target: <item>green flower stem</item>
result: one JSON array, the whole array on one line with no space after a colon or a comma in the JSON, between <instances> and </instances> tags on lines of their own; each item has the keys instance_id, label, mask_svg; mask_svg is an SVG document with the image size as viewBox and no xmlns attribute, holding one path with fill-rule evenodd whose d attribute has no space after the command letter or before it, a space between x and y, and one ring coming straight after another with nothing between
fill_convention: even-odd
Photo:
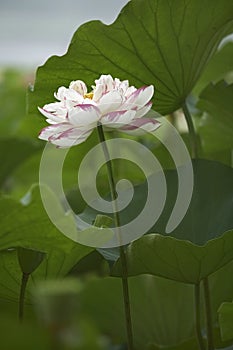
<instances>
[{"instance_id":1,"label":"green flower stem","mask_svg":"<svg viewBox=\"0 0 233 350\"><path fill-rule=\"evenodd\" d=\"M185 102L182 107L183 111L187 124L189 132L191 148L191 154L192 158L198 158L198 139L195 130L192 118L187 106Z\"/></svg>"},{"instance_id":2,"label":"green flower stem","mask_svg":"<svg viewBox=\"0 0 233 350\"><path fill-rule=\"evenodd\" d=\"M204 341L202 336L201 327L201 322L200 303L200 283L196 284L195 285L195 322L196 334L199 347L200 350L205 350L205 346Z\"/></svg>"},{"instance_id":3,"label":"green flower stem","mask_svg":"<svg viewBox=\"0 0 233 350\"><path fill-rule=\"evenodd\" d=\"M208 277L207 277L203 279L204 294L205 308L206 318L207 336L207 350L214 350L213 332L212 327L212 314L210 297L209 284Z\"/></svg>"},{"instance_id":4,"label":"green flower stem","mask_svg":"<svg viewBox=\"0 0 233 350\"><path fill-rule=\"evenodd\" d=\"M22 322L23 320L24 312L24 308L25 294L28 281L30 274L24 273L22 275L20 291L19 302L19 312L18 317L19 315L19 321Z\"/></svg>"},{"instance_id":5,"label":"green flower stem","mask_svg":"<svg viewBox=\"0 0 233 350\"><path fill-rule=\"evenodd\" d=\"M128 280L127 261L124 246L120 245L120 255L122 270L122 282L124 301L125 314L126 322L127 336L128 350L133 350L133 338L132 325L131 314L129 294ZM116 201L117 195L113 173L112 166L108 149L105 141L105 137L102 125L99 122L97 129L100 142L102 146L103 151L106 161L109 185L112 199L114 207L114 217L116 229L118 230L119 242L121 244L120 223L120 219L119 215Z\"/></svg>"}]
</instances>

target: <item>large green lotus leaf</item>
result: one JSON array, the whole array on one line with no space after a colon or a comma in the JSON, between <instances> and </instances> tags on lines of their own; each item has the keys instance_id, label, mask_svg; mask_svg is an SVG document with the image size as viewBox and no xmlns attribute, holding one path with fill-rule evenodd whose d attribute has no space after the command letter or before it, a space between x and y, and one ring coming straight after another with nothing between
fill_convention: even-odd
<instances>
[{"instance_id":1,"label":"large green lotus leaf","mask_svg":"<svg viewBox=\"0 0 233 350\"><path fill-rule=\"evenodd\" d=\"M51 221L44 209L40 197L39 190L36 186L30 194L31 198L27 198L29 204L25 206L10 198L2 198L0 201L0 239L1 279L1 297L12 299L13 295L17 298L19 287L21 274L17 260L15 250L9 250L10 248L23 247L36 250L41 251L46 253L46 257L42 263L33 275L33 281L37 279L63 276L69 272L76 263L93 250L92 248L84 246L75 242L61 234ZM59 213L63 222L71 230L76 230L72 217L64 214L62 207L57 203Z\"/></svg>"},{"instance_id":2,"label":"large green lotus leaf","mask_svg":"<svg viewBox=\"0 0 233 350\"><path fill-rule=\"evenodd\" d=\"M212 240L203 246L197 246L188 241L182 240L178 240L170 236L166 237L162 235L154 234L147 235L134 242L128 247L127 251L128 271L129 275L150 274L167 278L182 282L195 284L204 278L208 276L226 264L233 259L233 229L219 238ZM119 272L120 266L119 261L115 267Z\"/></svg>"},{"instance_id":3,"label":"large green lotus leaf","mask_svg":"<svg viewBox=\"0 0 233 350\"><path fill-rule=\"evenodd\" d=\"M156 91L155 98L156 110L162 114L167 114L181 107L186 97L192 89L208 61L215 51L222 38L229 32L233 18L233 2L226 0L197 0L193 1L185 0L135 0L129 2L112 25L106 25L98 21L89 22L80 27L74 35L67 53L61 57L54 56L47 61L44 66L38 69L34 91L29 94L29 111L35 113L37 107L54 100L53 93L59 86L63 85L67 86L71 80L82 79L90 86L100 74L111 74L122 79L129 79L131 83L138 87L143 85L154 84Z\"/></svg>"},{"instance_id":4,"label":"large green lotus leaf","mask_svg":"<svg viewBox=\"0 0 233 350\"><path fill-rule=\"evenodd\" d=\"M197 107L205 113L200 117L196 117L197 128L200 135L204 151L208 153L223 150L233 149L233 119L232 115L233 105L233 101L232 97L233 93L233 84L229 85L222 80L214 85L210 84L202 91Z\"/></svg>"},{"instance_id":5,"label":"large green lotus leaf","mask_svg":"<svg viewBox=\"0 0 233 350\"><path fill-rule=\"evenodd\" d=\"M233 169L229 167L213 161L193 160L194 178L194 186L192 199L186 214L181 222L168 236L166 233L166 226L172 210L177 194L177 179L175 170L170 170L165 172L168 186L167 199L164 210L158 221L149 232L158 232L161 234L149 234L130 244L127 249L127 256L129 267L129 274L134 275L144 273L149 273L188 283L196 283L205 277L209 275L233 259L233 219L232 215L233 209ZM145 185L137 188L137 194L130 210L131 216L134 211L137 213L139 206L145 199Z\"/></svg>"},{"instance_id":6,"label":"large green lotus leaf","mask_svg":"<svg viewBox=\"0 0 233 350\"><path fill-rule=\"evenodd\" d=\"M133 326L136 348L137 350L148 349L146 345L155 344L155 349L159 349L164 347L168 350L189 350L198 348L195 339L189 339L195 336L193 297L194 297L194 288L190 285L167 280L163 278L145 275L129 278L129 288L132 307ZM113 278L105 278L89 281L85 286L81 296L81 302L83 306L83 312L91 318L98 326L102 332L111 336L117 342L121 342L125 340L124 325L124 318L121 281ZM233 284L225 282L231 278L233 271L233 263L230 263L217 272L210 276L209 280L213 318L213 323L216 327L218 318L217 311L222 302L232 300L233 290ZM219 335L215 340L216 347L221 348L225 348L219 341ZM204 331L204 310L203 305L201 307L203 329Z\"/></svg>"},{"instance_id":7,"label":"large green lotus leaf","mask_svg":"<svg viewBox=\"0 0 233 350\"><path fill-rule=\"evenodd\" d=\"M32 273L27 286L25 302L31 304L31 289L36 287L37 282L43 280L52 279L56 279L61 278L67 275L71 269L86 253L80 250L71 247L70 253L68 254L62 251L62 249L56 248L56 242L54 245L54 249L50 249L46 255L43 261L36 271ZM1 279L0 286L0 298L5 300L12 301L19 301L19 295L21 282L21 278L22 274L18 261L17 253L16 249L0 251L0 275Z\"/></svg>"},{"instance_id":8,"label":"large green lotus leaf","mask_svg":"<svg viewBox=\"0 0 233 350\"><path fill-rule=\"evenodd\" d=\"M226 231L233 229L233 218L232 214L233 208L233 180L233 169L218 162L201 159L192 161L194 180L194 186L191 200L189 207L182 220L173 230L169 235L177 239L189 241L196 245L203 246L210 240L221 236ZM147 233L158 233L167 237L167 225L173 211L177 196L179 186L189 186L188 178L182 183L178 184L177 173L175 169L164 170L167 185L166 202L162 213L157 221L154 225ZM134 187L134 195L132 200L128 206L119 213L122 225L130 222L141 213L147 199L147 182ZM83 214L90 222L94 219L98 212L88 206ZM181 179L186 177L186 166L181 166L179 169ZM160 173L154 175L154 183L160 179ZM153 216L153 207L150 212ZM180 210L183 210L182 203Z\"/></svg>"},{"instance_id":9,"label":"large green lotus leaf","mask_svg":"<svg viewBox=\"0 0 233 350\"><path fill-rule=\"evenodd\" d=\"M197 343L195 339L196 338L191 338L191 339L174 346L164 347L163 346L161 347L153 344L147 345L149 346L145 349L148 350L197 350Z\"/></svg>"},{"instance_id":10,"label":"large green lotus leaf","mask_svg":"<svg viewBox=\"0 0 233 350\"><path fill-rule=\"evenodd\" d=\"M129 279L129 283L135 345L136 350L146 349L147 344L154 343L166 346L180 343L182 340L190 338L193 334L193 304L192 302L193 290L191 286L151 276L139 276ZM80 297L81 298L82 312L98 325L98 328L104 333L111 336L114 341L118 343L125 341L125 329L124 312L122 296L122 289L121 280L114 278L105 278L103 279L96 279L87 283Z\"/></svg>"},{"instance_id":11,"label":"large green lotus leaf","mask_svg":"<svg viewBox=\"0 0 233 350\"><path fill-rule=\"evenodd\" d=\"M11 248L18 246L23 246L26 248L44 251L56 244L58 248L60 246L66 253L70 248L70 240L60 233L50 220L45 210L44 210L40 195L39 187L36 186L31 190L23 200L26 205L22 205L21 203L9 197L3 196L0 200L0 233L1 237L0 250ZM72 226L72 222L69 216L67 218L67 225ZM61 215L63 212L61 206L57 203Z\"/></svg>"},{"instance_id":12,"label":"large green lotus leaf","mask_svg":"<svg viewBox=\"0 0 233 350\"><path fill-rule=\"evenodd\" d=\"M232 328L233 322L233 302L226 302L222 304L219 309L219 320L221 331L221 335L223 340L232 340L233 338L233 326Z\"/></svg>"},{"instance_id":13,"label":"large green lotus leaf","mask_svg":"<svg viewBox=\"0 0 233 350\"><path fill-rule=\"evenodd\" d=\"M7 300L10 301L15 300L15 301L19 298L19 294L21 278L22 273L21 272L17 259L17 254L16 250L13 250L9 251L1 251L0 254L0 274L1 278L0 289L0 295L1 299Z\"/></svg>"}]
</instances>

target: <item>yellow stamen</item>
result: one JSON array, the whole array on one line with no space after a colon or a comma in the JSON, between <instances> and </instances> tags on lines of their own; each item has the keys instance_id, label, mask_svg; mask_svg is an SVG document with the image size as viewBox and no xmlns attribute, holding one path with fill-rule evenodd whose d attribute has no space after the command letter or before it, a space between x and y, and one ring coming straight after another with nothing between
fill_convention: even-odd
<instances>
[{"instance_id":1,"label":"yellow stamen","mask_svg":"<svg viewBox=\"0 0 233 350\"><path fill-rule=\"evenodd\" d=\"M94 93L93 92L89 92L89 93L84 94L84 98L86 98L93 99Z\"/></svg>"}]
</instances>

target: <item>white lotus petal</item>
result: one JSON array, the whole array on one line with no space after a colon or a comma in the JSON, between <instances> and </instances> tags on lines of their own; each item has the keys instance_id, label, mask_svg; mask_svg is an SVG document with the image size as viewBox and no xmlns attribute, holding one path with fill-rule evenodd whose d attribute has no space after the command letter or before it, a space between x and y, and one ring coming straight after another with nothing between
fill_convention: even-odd
<instances>
[{"instance_id":1,"label":"white lotus petal","mask_svg":"<svg viewBox=\"0 0 233 350\"><path fill-rule=\"evenodd\" d=\"M43 106L43 109L49 112L55 112L60 109L63 108L63 103L61 102L55 102L53 103L47 104Z\"/></svg>"},{"instance_id":2,"label":"white lotus petal","mask_svg":"<svg viewBox=\"0 0 233 350\"><path fill-rule=\"evenodd\" d=\"M80 93L72 89L67 89L64 95L65 100L72 101L76 102L77 104L82 102L84 98L83 97Z\"/></svg>"},{"instance_id":3,"label":"white lotus petal","mask_svg":"<svg viewBox=\"0 0 233 350\"><path fill-rule=\"evenodd\" d=\"M119 90L120 91L124 94L126 93L129 87L129 82L128 80L120 81L120 79L116 78L114 80L114 88Z\"/></svg>"},{"instance_id":4,"label":"white lotus petal","mask_svg":"<svg viewBox=\"0 0 233 350\"><path fill-rule=\"evenodd\" d=\"M125 97L129 97L131 95L136 91L138 90L133 86L129 86L126 91L125 93Z\"/></svg>"},{"instance_id":5,"label":"white lotus petal","mask_svg":"<svg viewBox=\"0 0 233 350\"><path fill-rule=\"evenodd\" d=\"M112 76L110 75L101 75L99 79L95 80L96 86L97 88L99 84L104 86L104 93L106 93L112 90L114 86L114 82Z\"/></svg>"},{"instance_id":6,"label":"white lotus petal","mask_svg":"<svg viewBox=\"0 0 233 350\"><path fill-rule=\"evenodd\" d=\"M98 108L96 106L89 104L83 104L73 107L68 113L68 118L69 122L75 126L86 126L91 125L99 120L100 116L100 112Z\"/></svg>"},{"instance_id":7,"label":"white lotus petal","mask_svg":"<svg viewBox=\"0 0 233 350\"><path fill-rule=\"evenodd\" d=\"M98 84L97 86L93 88L93 100L96 102L98 102L101 97L105 94L105 86L102 84Z\"/></svg>"},{"instance_id":8,"label":"white lotus petal","mask_svg":"<svg viewBox=\"0 0 233 350\"><path fill-rule=\"evenodd\" d=\"M84 99L82 104L78 104L81 105L87 105L85 104L89 105L92 105L97 108L98 108L98 103L93 100L93 99L86 98Z\"/></svg>"},{"instance_id":9,"label":"white lotus petal","mask_svg":"<svg viewBox=\"0 0 233 350\"><path fill-rule=\"evenodd\" d=\"M137 110L136 109L136 113L135 118L140 118L144 116L145 114L149 112L152 106L152 103L150 102L148 103L143 107Z\"/></svg>"},{"instance_id":10,"label":"white lotus petal","mask_svg":"<svg viewBox=\"0 0 233 350\"><path fill-rule=\"evenodd\" d=\"M54 93L55 98L61 101L64 100L64 95L67 89L66 87L62 86L58 89L57 93Z\"/></svg>"},{"instance_id":11,"label":"white lotus petal","mask_svg":"<svg viewBox=\"0 0 233 350\"><path fill-rule=\"evenodd\" d=\"M87 87L85 83L81 80L75 80L77 81L72 81L69 86L69 88L74 90L83 96L84 95L87 93Z\"/></svg>"},{"instance_id":12,"label":"white lotus petal","mask_svg":"<svg viewBox=\"0 0 233 350\"><path fill-rule=\"evenodd\" d=\"M98 105L98 107L102 114L103 115L110 112L118 110L122 103L123 102L121 94L116 90L113 90L103 95L100 99Z\"/></svg>"}]
</instances>

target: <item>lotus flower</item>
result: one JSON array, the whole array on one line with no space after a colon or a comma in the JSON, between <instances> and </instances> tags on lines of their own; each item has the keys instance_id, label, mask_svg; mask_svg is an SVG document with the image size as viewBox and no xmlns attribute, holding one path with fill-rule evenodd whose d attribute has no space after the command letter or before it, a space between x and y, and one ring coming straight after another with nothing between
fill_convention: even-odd
<instances>
[{"instance_id":1,"label":"lotus flower","mask_svg":"<svg viewBox=\"0 0 233 350\"><path fill-rule=\"evenodd\" d=\"M58 90L54 95L59 102L49 103L38 110L47 118L46 120L50 125L40 131L39 138L50 142L62 148L70 147L81 143L85 141L100 122L106 130L118 129L123 132L130 134L141 134L146 131L153 131L161 124L153 118L142 117L151 109L152 104L150 101L154 92L153 86L147 86L137 89L133 86L129 86L128 80L121 81L117 78L113 79L111 75L102 75L96 80L91 92L88 92L86 84L80 80L70 82L69 88L62 86Z\"/></svg>"}]
</instances>

